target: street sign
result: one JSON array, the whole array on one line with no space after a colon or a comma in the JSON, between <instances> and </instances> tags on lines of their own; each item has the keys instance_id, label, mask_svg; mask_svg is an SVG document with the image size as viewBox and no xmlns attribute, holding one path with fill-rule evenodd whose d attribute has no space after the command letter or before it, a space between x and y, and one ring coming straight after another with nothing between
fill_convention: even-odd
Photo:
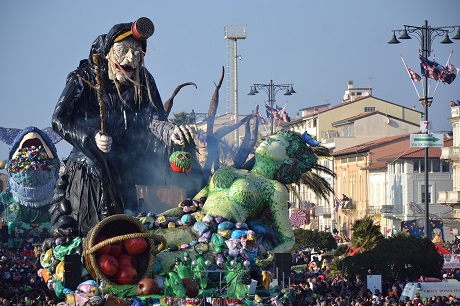
<instances>
[{"instance_id":1,"label":"street sign","mask_svg":"<svg viewBox=\"0 0 460 306\"><path fill-rule=\"evenodd\" d=\"M410 137L410 146L413 147L443 147L443 134L411 134Z\"/></svg>"},{"instance_id":2,"label":"street sign","mask_svg":"<svg viewBox=\"0 0 460 306\"><path fill-rule=\"evenodd\" d=\"M429 133L429 130L432 130L433 128L431 124L431 121L420 121L420 132L423 133Z\"/></svg>"}]
</instances>

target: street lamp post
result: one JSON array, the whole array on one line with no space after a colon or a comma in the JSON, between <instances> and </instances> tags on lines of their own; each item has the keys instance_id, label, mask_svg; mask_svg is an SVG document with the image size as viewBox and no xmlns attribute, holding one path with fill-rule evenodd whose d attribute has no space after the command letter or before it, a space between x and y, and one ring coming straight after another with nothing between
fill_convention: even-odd
<instances>
[{"instance_id":1,"label":"street lamp post","mask_svg":"<svg viewBox=\"0 0 460 306\"><path fill-rule=\"evenodd\" d=\"M444 39L440 42L443 44L449 44L453 43L449 37L449 33L453 33L457 27L458 29L456 34L452 39L460 40L460 26L452 26L432 27L428 25L428 21L426 19L422 27L404 25L404 29L398 30L393 30L393 38L387 43L392 44L399 44L400 42L396 37L396 32L400 35L398 39L412 39L411 35L415 37L419 40L421 47L421 53L424 58L428 58L432 50L431 45L436 37L444 35ZM428 147L424 147L424 154L425 186L425 236L430 239L429 224L429 189ZM433 99L432 97L429 97L428 88L428 76L426 72L423 76L423 97L419 98L420 103L424 106L424 118L427 123L428 121L428 111Z\"/></svg>"},{"instance_id":2,"label":"street lamp post","mask_svg":"<svg viewBox=\"0 0 460 306\"><path fill-rule=\"evenodd\" d=\"M273 108L274 106L276 93L281 90L285 90L287 91L283 94L286 95L291 95L294 93L296 93L293 88L293 84L274 84L272 80L271 79L269 84L254 84L251 88L250 93L249 91L248 95L254 95L260 92L257 90L264 90L268 95L268 100L269 106ZM274 132L274 125L275 123L273 115L271 117L271 122L270 133L273 134Z\"/></svg>"}]
</instances>

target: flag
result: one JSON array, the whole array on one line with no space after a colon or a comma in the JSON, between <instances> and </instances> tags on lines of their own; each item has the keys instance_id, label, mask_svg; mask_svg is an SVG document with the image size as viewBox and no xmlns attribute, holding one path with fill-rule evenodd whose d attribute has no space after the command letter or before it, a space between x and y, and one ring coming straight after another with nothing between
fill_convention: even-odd
<instances>
[{"instance_id":1,"label":"flag","mask_svg":"<svg viewBox=\"0 0 460 306\"><path fill-rule=\"evenodd\" d=\"M421 76L419 75L410 68L408 66L407 69L411 78L414 82L420 82L421 80Z\"/></svg>"},{"instance_id":2,"label":"flag","mask_svg":"<svg viewBox=\"0 0 460 306\"><path fill-rule=\"evenodd\" d=\"M285 112L282 117L283 121L286 122L290 122L291 120L290 116Z\"/></svg>"},{"instance_id":3,"label":"flag","mask_svg":"<svg viewBox=\"0 0 460 306\"><path fill-rule=\"evenodd\" d=\"M334 208L335 212L338 212L340 203L341 202L337 199L339 198L335 198L334 203Z\"/></svg>"},{"instance_id":4,"label":"flag","mask_svg":"<svg viewBox=\"0 0 460 306\"><path fill-rule=\"evenodd\" d=\"M268 106L270 105L265 105L266 108L267 118L280 119L278 112L275 108Z\"/></svg>"},{"instance_id":5,"label":"flag","mask_svg":"<svg viewBox=\"0 0 460 306\"><path fill-rule=\"evenodd\" d=\"M290 122L290 118L288 114L285 110L286 105L282 108L277 105L275 106L278 113L278 116L283 119L284 122Z\"/></svg>"},{"instance_id":6,"label":"flag","mask_svg":"<svg viewBox=\"0 0 460 306\"><path fill-rule=\"evenodd\" d=\"M458 72L459 72L460 68L450 63L450 59L446 66L445 70L446 72L444 78L444 83L451 84L454 80L455 79Z\"/></svg>"},{"instance_id":7,"label":"flag","mask_svg":"<svg viewBox=\"0 0 460 306\"><path fill-rule=\"evenodd\" d=\"M425 57L420 55L420 68L422 72L422 75L434 80L438 81L438 71L436 68L436 63L431 61Z\"/></svg>"},{"instance_id":8,"label":"flag","mask_svg":"<svg viewBox=\"0 0 460 306\"><path fill-rule=\"evenodd\" d=\"M453 65L449 61L445 67L434 61L431 61L424 57L420 55L422 76L423 74L430 78L447 84L451 84L454 80L459 69Z\"/></svg>"},{"instance_id":9,"label":"flag","mask_svg":"<svg viewBox=\"0 0 460 306\"><path fill-rule=\"evenodd\" d=\"M266 124L267 123L262 114L259 108L258 110L258 115L262 124Z\"/></svg>"},{"instance_id":10,"label":"flag","mask_svg":"<svg viewBox=\"0 0 460 306\"><path fill-rule=\"evenodd\" d=\"M419 75L413 71L413 70L409 68L405 62L403 57L401 53L400 55L401 59L405 67L413 85L418 97L420 98L420 96L417 87L415 86L415 82L419 82L421 79L420 75Z\"/></svg>"}]
</instances>

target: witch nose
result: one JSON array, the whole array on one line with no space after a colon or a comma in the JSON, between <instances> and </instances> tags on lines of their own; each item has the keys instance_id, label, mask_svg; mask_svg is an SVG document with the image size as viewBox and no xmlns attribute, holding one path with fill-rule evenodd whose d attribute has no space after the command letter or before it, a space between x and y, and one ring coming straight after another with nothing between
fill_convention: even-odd
<instances>
[{"instance_id":1,"label":"witch nose","mask_svg":"<svg viewBox=\"0 0 460 306\"><path fill-rule=\"evenodd\" d=\"M131 48L127 53L125 57L127 59L130 61L132 61L134 56L133 54L133 50Z\"/></svg>"}]
</instances>

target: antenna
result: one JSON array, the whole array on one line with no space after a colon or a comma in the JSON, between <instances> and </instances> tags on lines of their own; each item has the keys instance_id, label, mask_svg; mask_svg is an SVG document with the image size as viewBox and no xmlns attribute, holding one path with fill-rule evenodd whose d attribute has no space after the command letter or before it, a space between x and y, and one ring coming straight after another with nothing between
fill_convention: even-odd
<instances>
[{"instance_id":1,"label":"antenna","mask_svg":"<svg viewBox=\"0 0 460 306\"><path fill-rule=\"evenodd\" d=\"M371 89L371 83L372 79L375 79L377 77L371 76L368 77L369 81L369 92Z\"/></svg>"}]
</instances>

